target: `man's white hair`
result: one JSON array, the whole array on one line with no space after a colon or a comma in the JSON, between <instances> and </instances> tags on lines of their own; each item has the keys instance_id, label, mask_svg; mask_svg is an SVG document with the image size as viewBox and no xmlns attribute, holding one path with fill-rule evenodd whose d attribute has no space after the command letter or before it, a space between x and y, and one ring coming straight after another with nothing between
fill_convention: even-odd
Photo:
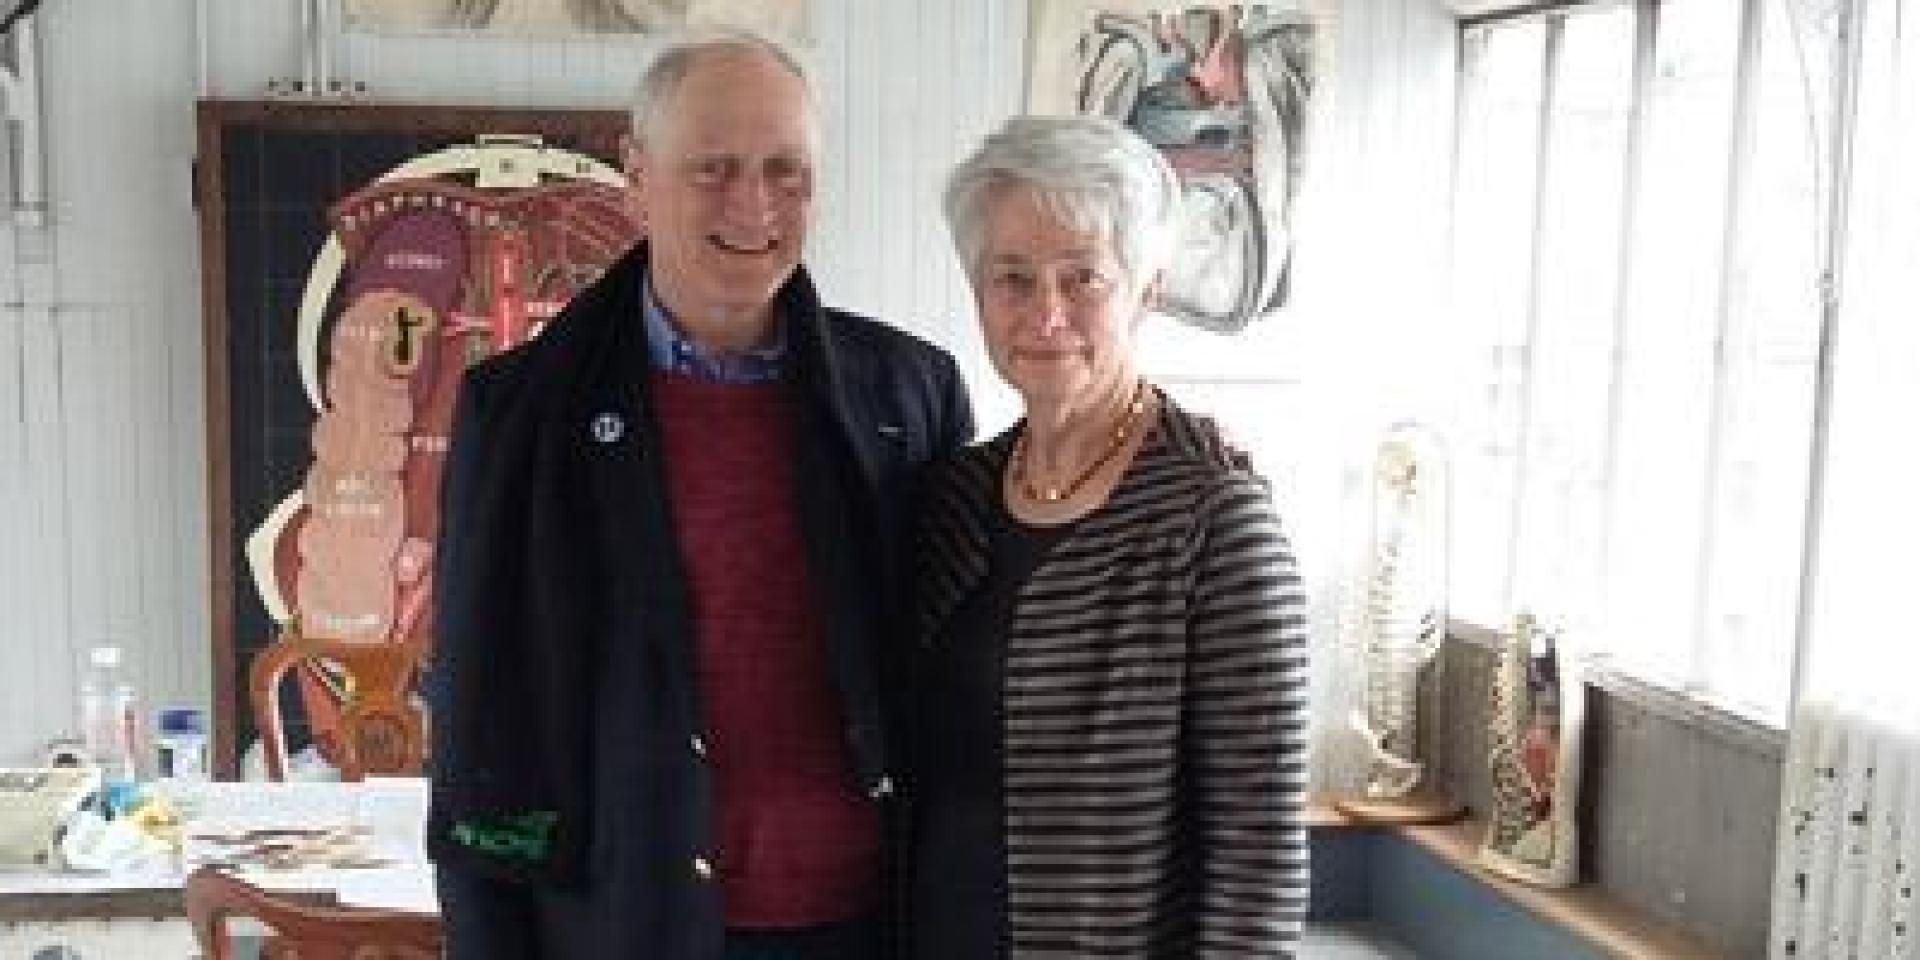
<instances>
[{"instance_id":1,"label":"man's white hair","mask_svg":"<svg viewBox=\"0 0 1920 960\"><path fill-rule=\"evenodd\" d=\"M702 58L717 55L756 53L764 55L778 63L801 81L809 114L808 124L817 148L819 123L812 81L802 59L794 50L772 37L744 27L709 25L682 29L669 34L643 70L634 90L629 109L633 137L643 148L658 135L674 96L685 77Z\"/></svg>"}]
</instances>

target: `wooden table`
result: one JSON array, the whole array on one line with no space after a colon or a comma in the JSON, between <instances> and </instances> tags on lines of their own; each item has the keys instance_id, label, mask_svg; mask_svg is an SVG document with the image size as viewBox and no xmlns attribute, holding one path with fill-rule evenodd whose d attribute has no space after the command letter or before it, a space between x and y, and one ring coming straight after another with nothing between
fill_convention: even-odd
<instances>
[{"instance_id":1,"label":"wooden table","mask_svg":"<svg viewBox=\"0 0 1920 960\"><path fill-rule=\"evenodd\" d=\"M249 871L242 874L249 881L295 899L321 903L437 912L423 846L425 787L420 781L379 780L361 784L210 784L181 800L192 811L188 829L231 829L237 825L294 826L347 822L370 827L376 848L399 861L392 867L346 870ZM192 960L200 955L185 920L182 892L186 862L130 874L82 875L41 872L0 872L0 958L30 958L47 948L64 947L78 960Z\"/></svg>"}]
</instances>

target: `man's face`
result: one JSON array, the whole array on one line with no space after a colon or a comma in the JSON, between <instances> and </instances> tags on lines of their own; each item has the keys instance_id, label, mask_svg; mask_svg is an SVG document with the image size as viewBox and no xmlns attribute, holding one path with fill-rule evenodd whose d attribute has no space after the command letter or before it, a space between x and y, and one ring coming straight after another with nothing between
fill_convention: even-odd
<instances>
[{"instance_id":1,"label":"man's face","mask_svg":"<svg viewBox=\"0 0 1920 960\"><path fill-rule=\"evenodd\" d=\"M698 58L672 95L650 138L629 156L630 178L645 216L653 282L663 302L697 338L727 342L729 332L750 338L761 332L767 306L799 262L809 221L813 182L814 128L810 105L803 82L767 53L726 51Z\"/></svg>"}]
</instances>

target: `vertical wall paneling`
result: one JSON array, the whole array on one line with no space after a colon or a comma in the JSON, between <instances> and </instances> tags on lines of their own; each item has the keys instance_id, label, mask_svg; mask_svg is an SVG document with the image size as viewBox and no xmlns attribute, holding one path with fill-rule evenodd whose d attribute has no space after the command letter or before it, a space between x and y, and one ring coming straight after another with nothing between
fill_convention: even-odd
<instances>
[{"instance_id":1,"label":"vertical wall paneling","mask_svg":"<svg viewBox=\"0 0 1920 960\"><path fill-rule=\"evenodd\" d=\"M901 228L910 235L915 257L910 270L903 272L904 291L898 306L921 314L951 295L944 282L954 258L948 253L938 209L940 188L947 169L957 157L957 145L952 142L955 92L953 64L958 51L953 41L950 8L924 10L912 26L914 64L902 66L913 79L904 120L927 133L904 138L913 174ZM957 317L916 316L909 321L921 326L956 321ZM927 120L938 116L949 120L937 128Z\"/></svg>"},{"instance_id":2,"label":"vertical wall paneling","mask_svg":"<svg viewBox=\"0 0 1920 960\"><path fill-rule=\"evenodd\" d=\"M124 445L119 449L139 467L122 471L121 492L130 509L125 528L116 537L112 548L132 575L127 589L127 634L146 654L146 674L150 679L149 706L181 694L185 680L179 668L180 654L175 622L159 579L146 572L167 570L171 505L168 460L172 454L163 438L172 428L163 418L168 414L166 374L169 356L156 334L160 329L160 310L142 311L116 307L111 313L111 326L122 345L116 356L120 386L115 403L127 426Z\"/></svg>"},{"instance_id":3,"label":"vertical wall paneling","mask_svg":"<svg viewBox=\"0 0 1920 960\"><path fill-rule=\"evenodd\" d=\"M25 312L18 304L0 304L0 626L0 678L32 677L31 657L47 645L30 631L30 604L32 567L28 550L32 540L27 525L28 466L26 445ZM13 689L20 681L0 680L0 733L33 729L35 725L32 700ZM12 743L0 743L0 750L11 751Z\"/></svg>"},{"instance_id":4,"label":"vertical wall paneling","mask_svg":"<svg viewBox=\"0 0 1920 960\"><path fill-rule=\"evenodd\" d=\"M830 153L849 121L847 107L847 43L848 17L843 7L828 11L816 4L809 6L808 33L810 40L804 52L820 101L819 108L824 140L823 153ZM850 214L846 207L848 176L844 164L828 154L816 171L814 213L817 225L806 256L817 281L842 273L829 250L823 248L817 237L829 233L845 235ZM843 293L835 287L833 295L838 298Z\"/></svg>"},{"instance_id":5,"label":"vertical wall paneling","mask_svg":"<svg viewBox=\"0 0 1920 960\"><path fill-rule=\"evenodd\" d=\"M45 228L0 225L0 300L6 304L0 337L0 487L0 574L8 582L0 596L0 763L26 760L49 738L72 730L75 671L87 646L109 638L126 646L129 671L147 702L195 695L204 666L202 558L198 363L180 363L198 351L197 301L193 294L192 224L187 186L196 49L190 0L158 0L134 5L50 4L38 15L45 48L49 215Z\"/></svg>"},{"instance_id":6,"label":"vertical wall paneling","mask_svg":"<svg viewBox=\"0 0 1920 960\"><path fill-rule=\"evenodd\" d=\"M60 406L55 422L50 425L61 441L64 480L58 510L64 516L68 554L65 590L70 651L108 642L122 647L125 667L135 676L141 675L141 654L130 638L117 633L114 613L126 580L110 568L109 531L125 530L121 507L106 479L107 460L117 437L110 436L110 370L96 313L70 304L56 309L50 331L55 341L54 372Z\"/></svg>"},{"instance_id":7,"label":"vertical wall paneling","mask_svg":"<svg viewBox=\"0 0 1920 960\"><path fill-rule=\"evenodd\" d=\"M914 134L933 115L924 96L929 77L919 62L924 55L916 24L936 11L915 10L905 3L877 4L878 22L886 41L873 48L882 67L871 83L877 99L878 136L870 158L879 162L873 186L881 210L880 235L897 239L879 250L880 314L901 317L911 316L908 306L912 297L916 263L934 254L915 232L914 223L925 219L929 208L925 186L929 171L916 161L916 143L926 138Z\"/></svg>"},{"instance_id":8,"label":"vertical wall paneling","mask_svg":"<svg viewBox=\"0 0 1920 960\"><path fill-rule=\"evenodd\" d=\"M176 584L192 588L191 596L172 596L182 646L176 651L175 667L179 680L178 692L188 703L210 704L212 681L207 668L212 634L208 578L211 548L206 539L209 510L205 490L205 458L204 357L201 338L167 333L162 333L168 360L170 410L173 418L167 434L169 449L163 456L169 470L169 509L171 557ZM188 304L192 316L199 320L198 286L185 286L171 302ZM155 324L166 318L154 317Z\"/></svg>"},{"instance_id":9,"label":"vertical wall paneling","mask_svg":"<svg viewBox=\"0 0 1920 960\"><path fill-rule=\"evenodd\" d=\"M833 105L826 108L827 140L821 162L829 168L828 181L838 189L819 197L821 220L810 251L822 261L819 279L827 296L854 309L875 310L879 300L876 262L859 262L858 249L871 256L877 248L865 248L858 240L833 249L823 242L824 237L866 238L879 236L881 197L870 171L875 161L870 152L879 139L880 131L875 103L879 77L865 64L880 45L877 29L877 3L859 11L849 2L833 13L823 7L816 8L816 22L839 26L831 38L823 32L816 40L819 61L838 73L823 75L823 95L833 97Z\"/></svg>"},{"instance_id":10,"label":"vertical wall paneling","mask_svg":"<svg viewBox=\"0 0 1920 960\"><path fill-rule=\"evenodd\" d=\"M125 308L66 305L56 309L9 308L0 313L0 455L0 524L10 533L0 545L0 608L6 611L0 673L0 756L23 760L52 736L71 733L76 670L89 647L106 641L119 644L144 702L172 700L194 692L180 662L201 657L181 641L176 610L181 600L172 545L174 508L165 493L176 450L167 441L164 377L166 350L147 354L156 338L153 324L141 324Z\"/></svg>"},{"instance_id":11,"label":"vertical wall paneling","mask_svg":"<svg viewBox=\"0 0 1920 960\"><path fill-rule=\"evenodd\" d=\"M19 447L24 484L10 526L21 531L19 551L25 576L16 614L8 619L21 634L8 647L20 652L19 671L8 676L9 694L30 705L28 715L43 735L12 744L16 749L36 746L46 733L69 728L73 710L56 708L48 696L72 689L72 665L68 661L70 637L68 575L71 568L71 539L65 513L66 453L61 435L60 343L50 309L31 307L21 311L20 352L22 438Z\"/></svg>"}]
</instances>

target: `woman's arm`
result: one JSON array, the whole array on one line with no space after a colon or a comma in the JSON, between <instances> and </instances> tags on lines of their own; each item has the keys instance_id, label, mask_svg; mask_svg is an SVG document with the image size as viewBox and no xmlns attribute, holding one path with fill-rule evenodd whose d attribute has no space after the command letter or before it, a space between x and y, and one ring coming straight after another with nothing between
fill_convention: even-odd
<instances>
[{"instance_id":1,"label":"woman's arm","mask_svg":"<svg viewBox=\"0 0 1920 960\"><path fill-rule=\"evenodd\" d=\"M1293 554L1263 482L1251 474L1239 472L1210 502L1197 558L1189 624L1189 667L1184 709L1182 760L1191 798L1183 812L1200 845L1201 886L1197 923L1198 956L1205 958L1292 957L1297 953L1308 901L1308 850L1305 823L1309 705L1307 602Z\"/></svg>"}]
</instances>

